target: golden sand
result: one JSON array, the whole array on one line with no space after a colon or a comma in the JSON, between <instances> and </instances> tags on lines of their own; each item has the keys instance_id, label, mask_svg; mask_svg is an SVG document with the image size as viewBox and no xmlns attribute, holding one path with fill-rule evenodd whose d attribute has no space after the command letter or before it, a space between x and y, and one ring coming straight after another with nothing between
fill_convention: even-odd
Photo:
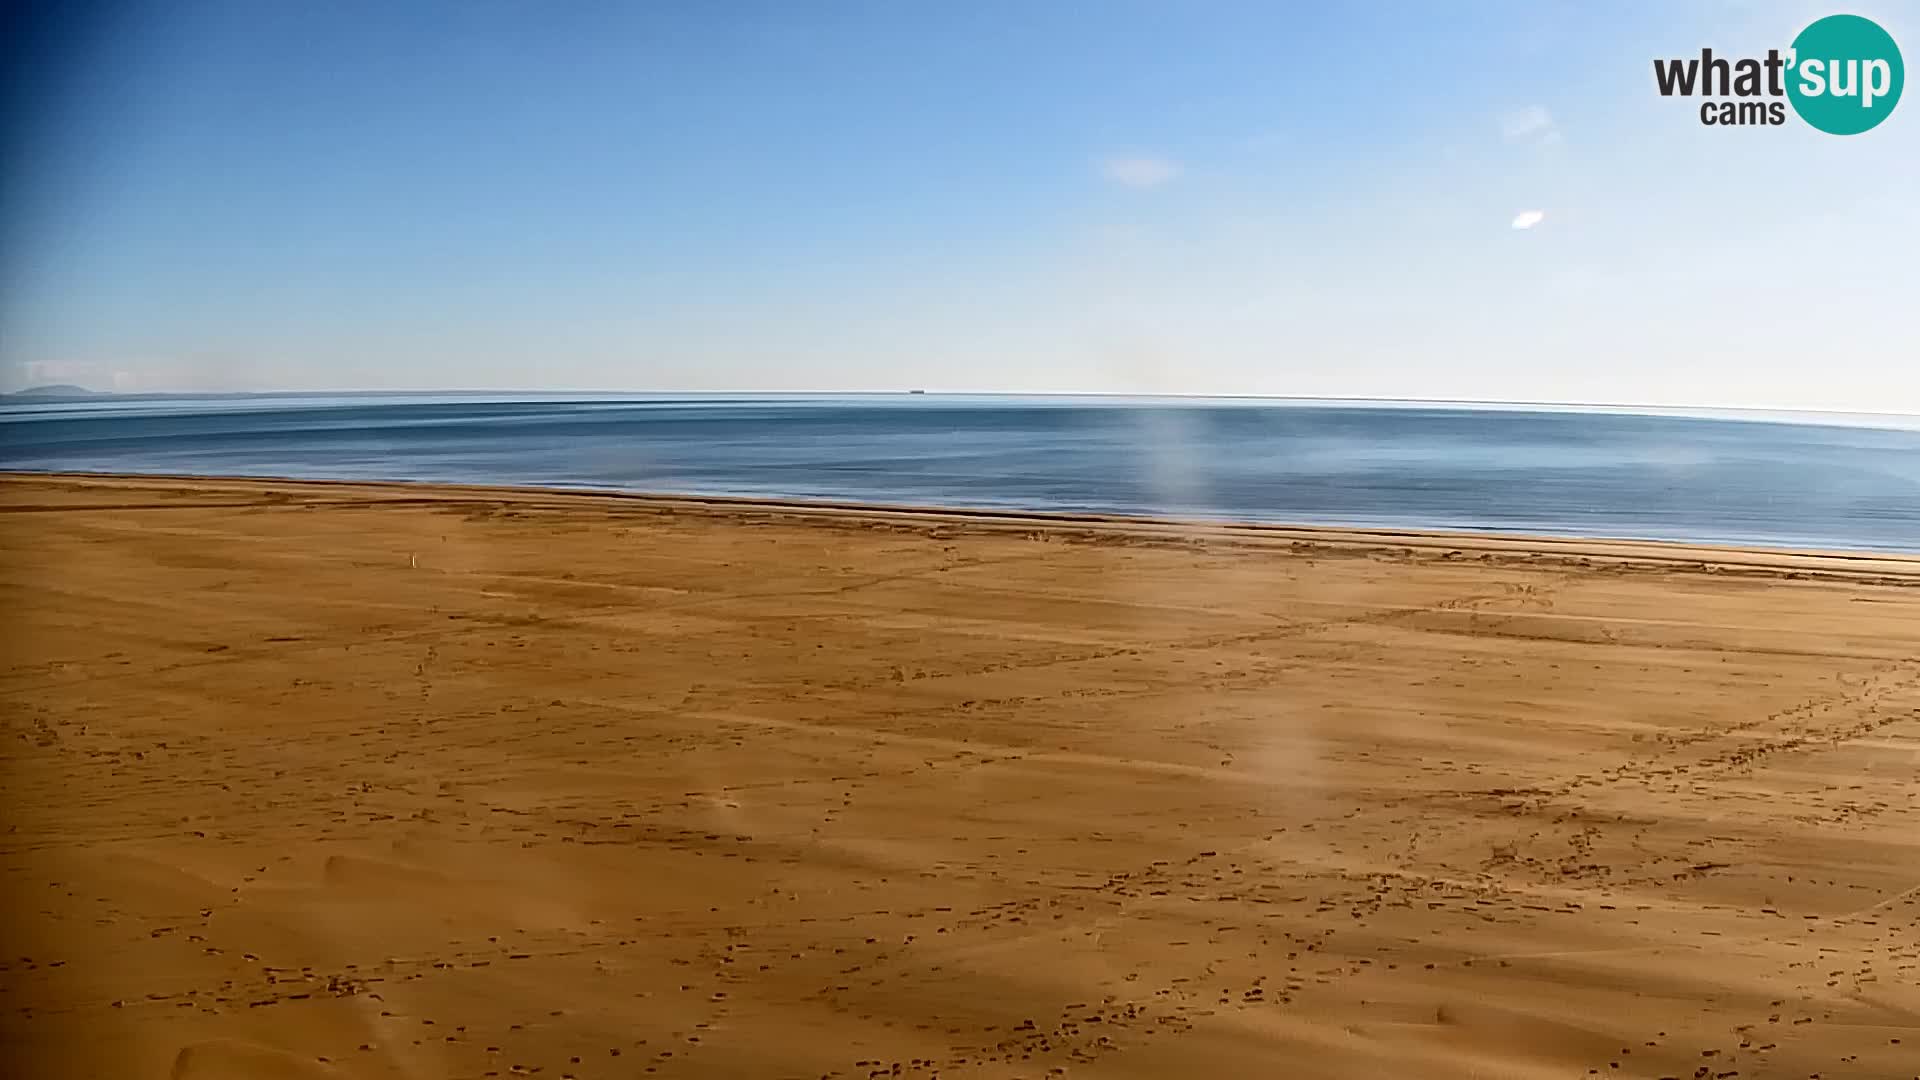
<instances>
[{"instance_id":1,"label":"golden sand","mask_svg":"<svg viewBox=\"0 0 1920 1080\"><path fill-rule=\"evenodd\" d=\"M1777 555L1683 547L902 513L412 486L16 477L0 483L0 584L4 584L4 1043L11 1076L124 1078L757 1077L1920 1077L1920 560Z\"/></svg>"}]
</instances>

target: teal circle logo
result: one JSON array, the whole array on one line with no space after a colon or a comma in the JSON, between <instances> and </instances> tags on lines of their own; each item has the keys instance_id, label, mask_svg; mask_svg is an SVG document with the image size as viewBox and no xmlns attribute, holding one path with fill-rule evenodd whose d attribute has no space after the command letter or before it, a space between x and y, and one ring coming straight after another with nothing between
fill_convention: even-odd
<instances>
[{"instance_id":1,"label":"teal circle logo","mask_svg":"<svg viewBox=\"0 0 1920 1080\"><path fill-rule=\"evenodd\" d=\"M1794 110L1808 123L1823 132L1840 135L1860 134L1880 124L1898 103L1904 84L1904 67L1899 49L1891 36L1876 23L1859 15L1843 14L1821 18L1805 28L1792 42L1787 94Z\"/></svg>"}]
</instances>

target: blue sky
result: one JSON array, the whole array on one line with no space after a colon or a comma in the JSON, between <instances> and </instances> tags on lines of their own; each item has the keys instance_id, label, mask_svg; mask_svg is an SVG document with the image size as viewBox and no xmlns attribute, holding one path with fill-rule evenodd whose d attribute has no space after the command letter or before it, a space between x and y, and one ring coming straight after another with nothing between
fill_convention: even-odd
<instances>
[{"instance_id":1,"label":"blue sky","mask_svg":"<svg viewBox=\"0 0 1920 1080\"><path fill-rule=\"evenodd\" d=\"M1694 104L1654 93L1653 57L1763 54L1833 7L1801 3L1279 5L1272 3L183 3L114 7L39 59L0 209L0 381L140 390L395 389L842 390L877 389L1341 395L1920 411L1920 273L1920 104L1907 104L1872 133L1840 139L1803 126L1706 129ZM1873 3L1849 9L1879 20L1912 55L1920 46L1920 6Z\"/></svg>"}]
</instances>

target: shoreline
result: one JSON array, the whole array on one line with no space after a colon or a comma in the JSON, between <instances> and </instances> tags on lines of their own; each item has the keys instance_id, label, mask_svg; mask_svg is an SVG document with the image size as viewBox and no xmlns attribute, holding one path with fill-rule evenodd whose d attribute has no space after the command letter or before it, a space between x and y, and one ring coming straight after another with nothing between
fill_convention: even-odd
<instances>
[{"instance_id":1,"label":"shoreline","mask_svg":"<svg viewBox=\"0 0 1920 1080\"><path fill-rule=\"evenodd\" d=\"M1102 537L1189 544L1200 542L1246 548L1289 546L1363 553L1400 549L1438 559L1486 556L1501 561L1581 560L1671 570L1815 575L1856 580L1864 575L1920 585L1920 554L1856 549L1809 549L1592 536L1273 523L1066 511L1047 511L635 491L622 489L400 480L363 480L190 474L0 471L0 484L70 484L193 491L358 491L403 496L380 501L403 505L420 503L507 502L526 507L736 515L775 515L787 521L887 522L928 527L959 526L987 532L1043 528L1062 536L1080 536L1095 543ZM23 512L23 508L0 505L0 513Z\"/></svg>"}]
</instances>

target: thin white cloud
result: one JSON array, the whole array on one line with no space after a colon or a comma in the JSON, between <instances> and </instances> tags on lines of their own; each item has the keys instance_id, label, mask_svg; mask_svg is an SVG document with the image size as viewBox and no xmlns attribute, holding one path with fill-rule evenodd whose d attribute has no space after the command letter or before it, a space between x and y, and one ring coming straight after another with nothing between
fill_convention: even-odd
<instances>
[{"instance_id":1,"label":"thin white cloud","mask_svg":"<svg viewBox=\"0 0 1920 1080\"><path fill-rule=\"evenodd\" d=\"M1109 157L1099 163L1100 173L1109 181L1134 189L1152 189L1165 185L1178 177L1183 172L1179 163L1163 158L1144 156Z\"/></svg>"},{"instance_id":2,"label":"thin white cloud","mask_svg":"<svg viewBox=\"0 0 1920 1080\"><path fill-rule=\"evenodd\" d=\"M1499 118L1499 126L1503 138L1510 142L1532 142L1551 145L1561 141L1561 135L1549 110L1542 105L1534 104L1503 113Z\"/></svg>"},{"instance_id":3,"label":"thin white cloud","mask_svg":"<svg viewBox=\"0 0 1920 1080\"><path fill-rule=\"evenodd\" d=\"M20 365L25 385L56 383L85 384L101 375L100 365L83 362L61 361L26 361Z\"/></svg>"},{"instance_id":4,"label":"thin white cloud","mask_svg":"<svg viewBox=\"0 0 1920 1080\"><path fill-rule=\"evenodd\" d=\"M1528 209L1520 212L1512 219L1511 228L1518 231L1530 230L1542 222L1547 215L1543 210L1535 209Z\"/></svg>"}]
</instances>

